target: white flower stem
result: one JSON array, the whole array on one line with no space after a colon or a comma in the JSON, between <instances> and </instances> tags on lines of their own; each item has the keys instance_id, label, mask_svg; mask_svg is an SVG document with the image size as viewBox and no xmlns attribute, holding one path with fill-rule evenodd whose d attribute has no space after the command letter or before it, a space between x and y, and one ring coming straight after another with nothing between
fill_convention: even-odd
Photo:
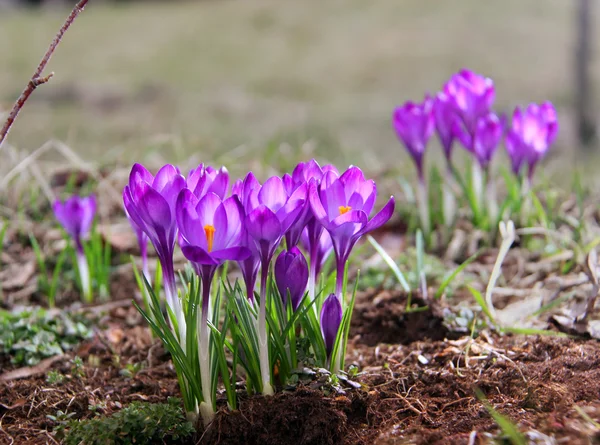
<instances>
[{"instance_id":1,"label":"white flower stem","mask_svg":"<svg viewBox=\"0 0 600 445\"><path fill-rule=\"evenodd\" d=\"M205 426L211 423L214 418L215 414L213 403L211 390L212 386L210 357L209 352L210 339L208 325L208 319L210 291L210 287L203 281L203 299L200 318L198 317L197 329L199 341L198 346L199 361L201 376L202 394L203 400L200 404L200 411L204 425Z\"/></svg>"},{"instance_id":2,"label":"white flower stem","mask_svg":"<svg viewBox=\"0 0 600 445\"><path fill-rule=\"evenodd\" d=\"M417 190L418 208L420 217L421 227L426 237L430 234L431 227L430 226L429 204L428 195L428 188L424 178L421 176L419 179Z\"/></svg>"},{"instance_id":3,"label":"white flower stem","mask_svg":"<svg viewBox=\"0 0 600 445\"><path fill-rule=\"evenodd\" d=\"M481 166L475 159L472 163L472 181L474 192L475 199L476 203L477 213L479 213L479 209L483 208L482 207L483 199L483 172Z\"/></svg>"},{"instance_id":4,"label":"white flower stem","mask_svg":"<svg viewBox=\"0 0 600 445\"><path fill-rule=\"evenodd\" d=\"M85 302L90 303L93 301L93 297L92 293L91 284L90 274L87 259L83 250L78 248L76 253L78 269L83 296Z\"/></svg>"},{"instance_id":5,"label":"white flower stem","mask_svg":"<svg viewBox=\"0 0 600 445\"><path fill-rule=\"evenodd\" d=\"M443 187L443 209L444 223L447 228L451 228L454 222L455 215L456 211L456 202L455 197L453 191L454 177L453 172L449 166L446 172L445 179Z\"/></svg>"},{"instance_id":6,"label":"white flower stem","mask_svg":"<svg viewBox=\"0 0 600 445\"><path fill-rule=\"evenodd\" d=\"M495 184L492 178L492 176L488 171L487 185L486 190L486 194L488 210L488 215L490 224L493 228L497 224L499 210L498 208L496 192Z\"/></svg>"},{"instance_id":7,"label":"white flower stem","mask_svg":"<svg viewBox=\"0 0 600 445\"><path fill-rule=\"evenodd\" d=\"M273 395L274 393L270 380L269 352L268 343L268 339L266 323L266 292L269 262L265 260L261 265L261 283L258 322L259 357L262 382L262 393L265 395Z\"/></svg>"},{"instance_id":8,"label":"white flower stem","mask_svg":"<svg viewBox=\"0 0 600 445\"><path fill-rule=\"evenodd\" d=\"M531 207L532 205L530 193L531 191L531 182L530 177L526 175L523 179L522 187L521 190L522 202L520 220L521 226L528 226L528 218L531 211Z\"/></svg>"},{"instance_id":9,"label":"white flower stem","mask_svg":"<svg viewBox=\"0 0 600 445\"><path fill-rule=\"evenodd\" d=\"M174 314L177 322L179 337L179 343L185 354L186 350L186 321L184 316L181 302L178 295L173 272L170 274L166 273L164 277L165 289L165 294L168 306ZM162 270L166 270L164 266Z\"/></svg>"}]
</instances>

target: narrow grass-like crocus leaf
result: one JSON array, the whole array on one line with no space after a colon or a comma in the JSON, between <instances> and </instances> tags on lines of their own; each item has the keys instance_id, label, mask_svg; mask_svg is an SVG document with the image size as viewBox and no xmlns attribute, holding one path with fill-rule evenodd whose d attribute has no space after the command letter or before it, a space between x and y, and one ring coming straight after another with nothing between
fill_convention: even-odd
<instances>
[{"instance_id":1,"label":"narrow grass-like crocus leaf","mask_svg":"<svg viewBox=\"0 0 600 445\"><path fill-rule=\"evenodd\" d=\"M495 325L495 319L493 313L489 309L487 304L482 294L476 289L468 285L466 286L482 309L484 313L488 318L493 325Z\"/></svg>"},{"instance_id":2,"label":"narrow grass-like crocus leaf","mask_svg":"<svg viewBox=\"0 0 600 445\"><path fill-rule=\"evenodd\" d=\"M482 249L476 252L450 273L446 276L440 285L434 296L435 299L439 299L444 293L447 287L453 282L457 275L461 272L470 264L478 258L482 254Z\"/></svg>"},{"instance_id":3,"label":"narrow grass-like crocus leaf","mask_svg":"<svg viewBox=\"0 0 600 445\"><path fill-rule=\"evenodd\" d=\"M501 332L516 334L525 335L532 335L549 336L563 338L567 338L572 337L567 334L562 332L555 331L542 329L529 328L513 327L500 327Z\"/></svg>"},{"instance_id":4,"label":"narrow grass-like crocus leaf","mask_svg":"<svg viewBox=\"0 0 600 445\"><path fill-rule=\"evenodd\" d=\"M381 257L392 271L405 292L410 292L410 287L404 275L396 263L380 244L371 236L368 234L367 239Z\"/></svg>"},{"instance_id":5,"label":"narrow grass-like crocus leaf","mask_svg":"<svg viewBox=\"0 0 600 445\"><path fill-rule=\"evenodd\" d=\"M517 426L509 419L495 410L487 400L481 389L476 388L475 391L477 397L482 403L499 427L502 432L508 439L512 445L527 445L527 441L524 435L519 430Z\"/></svg>"}]
</instances>

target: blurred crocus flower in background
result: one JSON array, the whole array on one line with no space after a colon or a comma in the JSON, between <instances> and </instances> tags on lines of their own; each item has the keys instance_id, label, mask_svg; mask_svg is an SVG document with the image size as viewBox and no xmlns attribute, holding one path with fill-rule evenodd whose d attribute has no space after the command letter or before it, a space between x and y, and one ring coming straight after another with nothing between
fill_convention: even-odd
<instances>
[{"instance_id":1,"label":"blurred crocus flower in background","mask_svg":"<svg viewBox=\"0 0 600 445\"><path fill-rule=\"evenodd\" d=\"M289 296L294 311L298 308L307 289L308 277L309 274L307 261L302 253L296 246L287 251L282 251L277 258L275 262L274 271L275 281L279 292L285 305L287 305Z\"/></svg>"},{"instance_id":2,"label":"blurred crocus flower in background","mask_svg":"<svg viewBox=\"0 0 600 445\"><path fill-rule=\"evenodd\" d=\"M443 92L449 99L453 105L456 114L459 118L458 123L463 125L455 128L455 133L464 131L472 138L477 128L477 121L482 117L488 114L495 100L495 88L492 80L467 69L463 69L458 73L454 74L444 86ZM467 149L471 150L472 146L466 146Z\"/></svg>"},{"instance_id":3,"label":"blurred crocus flower in background","mask_svg":"<svg viewBox=\"0 0 600 445\"><path fill-rule=\"evenodd\" d=\"M505 144L515 175L519 175L523 164L527 164L528 168L527 180L531 181L537 164L546 154L551 144L555 141L558 131L558 124L556 110L550 102L546 102L540 105L531 103L524 111L518 106L513 113L512 124L505 139Z\"/></svg>"},{"instance_id":4,"label":"blurred crocus flower in background","mask_svg":"<svg viewBox=\"0 0 600 445\"><path fill-rule=\"evenodd\" d=\"M62 226L70 237L74 240L76 247L76 254L78 270L83 294L85 301L92 302L92 297L90 273L82 242L82 240L88 237L96 211L96 200L94 194L87 197L74 196L64 201L56 200L53 204L53 211L57 220Z\"/></svg>"},{"instance_id":5,"label":"blurred crocus flower in background","mask_svg":"<svg viewBox=\"0 0 600 445\"><path fill-rule=\"evenodd\" d=\"M395 109L393 116L393 125L397 135L400 140L404 145L416 164L419 180L424 181L423 161L426 148L429 140L435 129L435 123L433 113L433 101L430 97L426 97L422 103L407 102L403 105Z\"/></svg>"},{"instance_id":6,"label":"blurred crocus flower in background","mask_svg":"<svg viewBox=\"0 0 600 445\"><path fill-rule=\"evenodd\" d=\"M405 103L404 105L395 109L393 117L393 123L397 136L404 145L416 164L418 176L418 185L417 190L418 200L418 204L422 229L427 235L430 231L430 222L429 207L427 187L423 165L424 154L428 142L435 129L435 123L433 111L433 107L434 101L427 96L421 104L410 102Z\"/></svg>"},{"instance_id":7,"label":"blurred crocus flower in background","mask_svg":"<svg viewBox=\"0 0 600 445\"><path fill-rule=\"evenodd\" d=\"M332 355L339 329L342 320L343 312L342 307L339 300L335 294L330 294L324 302L321 310L320 321L322 335L324 340L328 359L330 360L335 359Z\"/></svg>"},{"instance_id":8,"label":"blurred crocus flower in background","mask_svg":"<svg viewBox=\"0 0 600 445\"><path fill-rule=\"evenodd\" d=\"M504 125L501 119L495 113L489 113L478 120L473 140L473 154L483 170L487 170L502 138L504 131Z\"/></svg>"},{"instance_id":9,"label":"blurred crocus flower in background","mask_svg":"<svg viewBox=\"0 0 600 445\"><path fill-rule=\"evenodd\" d=\"M180 191L186 187L186 181L177 168L169 164L162 167L154 176L140 164L134 164L130 173L129 182L125 187L123 193L124 204L128 214L135 224L147 235L154 247L162 267L166 299L171 310L175 315L178 326L179 338L184 350L186 326L182 306L176 288L173 258L177 229L175 214L175 204Z\"/></svg>"},{"instance_id":10,"label":"blurred crocus flower in background","mask_svg":"<svg viewBox=\"0 0 600 445\"><path fill-rule=\"evenodd\" d=\"M446 227L450 228L453 224L456 212L456 201L454 195L453 189L455 182L455 176L454 167L452 161L452 150L456 137L454 128L456 119L458 119L453 101L446 93L442 91L437 94L434 101L433 110L436 132L443 149L446 160L446 166L443 187L443 211L444 223Z\"/></svg>"},{"instance_id":11,"label":"blurred crocus flower in background","mask_svg":"<svg viewBox=\"0 0 600 445\"><path fill-rule=\"evenodd\" d=\"M498 210L494 179L490 171L490 163L504 134L504 121L495 114L491 112L484 117L480 117L477 123L477 127L473 136L473 142L472 144L474 157L481 168L473 171L479 172L483 171L486 175L486 201L489 219L492 221L494 226L498 214ZM482 185L482 181L474 180L475 196L483 196Z\"/></svg>"},{"instance_id":12,"label":"blurred crocus flower in background","mask_svg":"<svg viewBox=\"0 0 600 445\"><path fill-rule=\"evenodd\" d=\"M453 126L457 116L454 105L449 96L443 92L439 92L435 98L433 106L433 113L436 131L444 152L446 158L448 169L452 169L452 162L451 158L455 135L453 130Z\"/></svg>"}]
</instances>

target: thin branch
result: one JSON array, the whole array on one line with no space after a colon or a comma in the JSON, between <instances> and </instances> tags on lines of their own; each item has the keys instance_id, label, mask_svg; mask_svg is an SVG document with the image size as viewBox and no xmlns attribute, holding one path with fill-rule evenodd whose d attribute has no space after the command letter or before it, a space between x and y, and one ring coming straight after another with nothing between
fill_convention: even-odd
<instances>
[{"instance_id":1,"label":"thin branch","mask_svg":"<svg viewBox=\"0 0 600 445\"><path fill-rule=\"evenodd\" d=\"M42 74L45 68L52 56L55 50L60 43L65 33L69 28L77 17L83 10L89 0L80 0L74 7L70 14L54 38L26 87L16 101L3 126L0 130L0 151L7 135L15 120L26 102L30 96L37 87L46 83L51 79L54 73L44 76Z\"/></svg>"}]
</instances>

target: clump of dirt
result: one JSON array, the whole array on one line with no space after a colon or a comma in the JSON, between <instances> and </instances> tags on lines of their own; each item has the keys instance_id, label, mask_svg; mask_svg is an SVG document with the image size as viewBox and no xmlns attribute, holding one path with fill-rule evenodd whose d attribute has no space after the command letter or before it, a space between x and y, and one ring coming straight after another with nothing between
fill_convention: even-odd
<instances>
[{"instance_id":1,"label":"clump of dirt","mask_svg":"<svg viewBox=\"0 0 600 445\"><path fill-rule=\"evenodd\" d=\"M240 410L235 412L224 412L219 415L215 423L209 430L208 443L217 443L221 445L258 444L286 445L290 444L305 445L323 445L354 444L360 437L363 442L369 436L373 437L373 432L366 434L368 421L367 417L368 397L359 391L333 397L325 397L323 392L302 388L290 393L279 393L272 397L257 396L242 402Z\"/></svg>"},{"instance_id":2,"label":"clump of dirt","mask_svg":"<svg viewBox=\"0 0 600 445\"><path fill-rule=\"evenodd\" d=\"M362 293L357 296L353 317L351 324L350 337L357 336L359 341L369 346L375 346L381 343L400 344L406 345L418 341L427 339L432 340L444 340L450 333L443 323L443 319L432 307L428 306L418 294L413 294L411 298L411 311L406 312L408 294L404 292L385 290L374 296L370 293Z\"/></svg>"}]
</instances>

